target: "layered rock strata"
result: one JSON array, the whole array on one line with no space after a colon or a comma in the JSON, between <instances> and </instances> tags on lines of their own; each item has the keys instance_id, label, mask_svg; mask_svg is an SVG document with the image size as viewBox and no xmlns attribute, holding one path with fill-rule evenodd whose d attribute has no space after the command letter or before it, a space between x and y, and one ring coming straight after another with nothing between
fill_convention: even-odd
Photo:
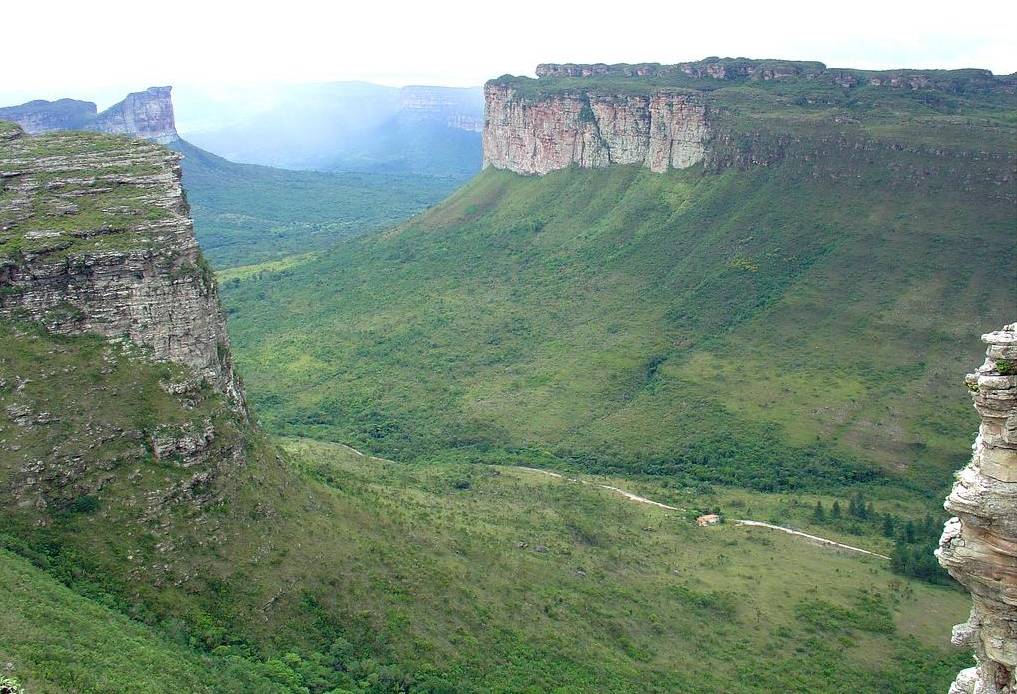
<instances>
[{"instance_id":1,"label":"layered rock strata","mask_svg":"<svg viewBox=\"0 0 1017 694\"><path fill-rule=\"evenodd\" d=\"M954 628L953 643L975 650L976 666L961 672L951 688L951 694L1014 694L1017 690L1017 322L981 338L988 344L986 363L965 378L981 420L970 464L960 471L944 507L955 516L946 523L937 554L940 563L972 593L973 605L969 621Z\"/></svg>"},{"instance_id":2,"label":"layered rock strata","mask_svg":"<svg viewBox=\"0 0 1017 694\"><path fill-rule=\"evenodd\" d=\"M604 167L614 164L640 164L655 172L685 168L703 161L712 133L705 100L697 95L662 92L650 95L617 96L584 94L565 95L536 100L517 98L512 88L489 83L485 88L487 115L483 135L484 165L525 174L541 174L575 165L584 168Z\"/></svg>"},{"instance_id":3,"label":"layered rock strata","mask_svg":"<svg viewBox=\"0 0 1017 694\"><path fill-rule=\"evenodd\" d=\"M56 133L33 138L8 129L0 140L0 318L36 319L58 334L96 333L118 340L126 339L150 349L153 357L190 366L231 401L236 408L246 412L242 390L233 367L228 337L213 275L200 254L182 187L179 155L151 142L88 133Z\"/></svg>"}]
</instances>

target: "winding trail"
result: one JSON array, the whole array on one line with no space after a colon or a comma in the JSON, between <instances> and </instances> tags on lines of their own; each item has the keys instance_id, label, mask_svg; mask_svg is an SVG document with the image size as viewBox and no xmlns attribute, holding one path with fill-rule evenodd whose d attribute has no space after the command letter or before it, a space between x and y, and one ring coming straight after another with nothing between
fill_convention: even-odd
<instances>
[{"instance_id":1,"label":"winding trail","mask_svg":"<svg viewBox=\"0 0 1017 694\"><path fill-rule=\"evenodd\" d=\"M889 560L889 556L839 542L786 527L759 521L735 518L732 522L738 525L745 526L766 528L783 532L787 534L803 538L818 545L835 549L840 549ZM669 510L683 512L687 509L675 507L640 496L614 486L568 477L556 472L523 466L511 466L516 469L539 473L577 483L591 485L615 492L635 502L647 504Z\"/></svg>"},{"instance_id":2,"label":"winding trail","mask_svg":"<svg viewBox=\"0 0 1017 694\"><path fill-rule=\"evenodd\" d=\"M732 522L741 526L765 528L778 531L807 540L820 546L853 552L886 560L890 560L889 556L782 526L759 521L744 519L733 519ZM556 472L542 469L523 466L506 466L511 468L545 475L563 480L581 484L594 486L614 492L634 502L650 505L667 510L685 512L685 509L666 504L638 495L617 487L566 476ZM360 457L388 462L395 462L388 459L367 455L350 446L343 446Z\"/></svg>"}]
</instances>

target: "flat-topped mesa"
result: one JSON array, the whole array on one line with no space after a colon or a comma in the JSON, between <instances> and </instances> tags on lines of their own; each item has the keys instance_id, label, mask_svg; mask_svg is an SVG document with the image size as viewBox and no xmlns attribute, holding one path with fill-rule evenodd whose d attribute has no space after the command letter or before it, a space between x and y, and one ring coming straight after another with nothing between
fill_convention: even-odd
<instances>
[{"instance_id":1,"label":"flat-topped mesa","mask_svg":"<svg viewBox=\"0 0 1017 694\"><path fill-rule=\"evenodd\" d=\"M795 77L814 77L827 69L821 62L708 58L704 60L667 65L652 63L607 65L603 63L589 64L559 64L549 63L537 65L536 72L537 77L666 77L679 72L697 79L710 78L721 80L748 78L767 80Z\"/></svg>"},{"instance_id":2,"label":"flat-topped mesa","mask_svg":"<svg viewBox=\"0 0 1017 694\"><path fill-rule=\"evenodd\" d=\"M17 123L27 132L31 134L64 130L86 130L134 136L165 144L172 143L178 139L171 96L171 86L149 88L145 91L128 94L122 101L99 113L94 103L69 99L53 101L36 100L17 106L0 108L0 119Z\"/></svg>"},{"instance_id":3,"label":"flat-topped mesa","mask_svg":"<svg viewBox=\"0 0 1017 694\"><path fill-rule=\"evenodd\" d=\"M702 61L673 64L540 64L537 79L505 75L485 84L484 166L537 176L568 167L597 168L620 164L640 165L658 173L702 164L709 171L767 166L790 159L814 169L819 161L864 164L868 151L904 152L900 178L920 178L924 171L945 171L948 167L903 161L913 154L926 158L987 161L983 172L974 167L965 175L985 178L1010 194L1012 147L1002 136L1012 127L1007 123L972 120L943 136L950 114L929 109L925 91L940 91L949 98L931 101L956 101L974 113L997 110L999 102L1017 105L1017 75L998 77L986 70L872 70L830 69L818 62L708 58ZM915 117L903 118L893 114L912 108Z\"/></svg>"},{"instance_id":4,"label":"flat-topped mesa","mask_svg":"<svg viewBox=\"0 0 1017 694\"><path fill-rule=\"evenodd\" d=\"M535 72L538 78L670 78L681 76L706 82L703 86L709 88L709 82L804 80L828 80L844 88L872 86L915 90L920 89L937 89L951 91L984 90L1002 88L1012 91L1017 84L1016 75L996 76L990 71L981 69L939 70L900 69L882 70L862 70L846 68L829 68L821 62L768 59L728 58L711 57L702 60L670 64L649 63L608 65L603 63L587 64L563 64L547 63L538 65Z\"/></svg>"},{"instance_id":5,"label":"flat-topped mesa","mask_svg":"<svg viewBox=\"0 0 1017 694\"><path fill-rule=\"evenodd\" d=\"M953 640L956 645L974 648L977 666L961 671L951 689L951 694L1015 694L1017 690L1017 322L981 338L988 344L986 363L965 378L981 420L970 463L960 472L944 507L955 516L946 523L937 554L940 563L972 593L973 605L969 621L954 628Z\"/></svg>"},{"instance_id":6,"label":"flat-topped mesa","mask_svg":"<svg viewBox=\"0 0 1017 694\"><path fill-rule=\"evenodd\" d=\"M242 388L233 367L230 347L214 278L199 250L181 185L180 156L155 143L97 133L63 132L35 136L19 135L16 125L0 124L0 318L29 319L41 322L51 331L65 334L98 333L112 339L126 339L150 349L154 357L187 365L227 397L237 410L247 413Z\"/></svg>"}]
</instances>

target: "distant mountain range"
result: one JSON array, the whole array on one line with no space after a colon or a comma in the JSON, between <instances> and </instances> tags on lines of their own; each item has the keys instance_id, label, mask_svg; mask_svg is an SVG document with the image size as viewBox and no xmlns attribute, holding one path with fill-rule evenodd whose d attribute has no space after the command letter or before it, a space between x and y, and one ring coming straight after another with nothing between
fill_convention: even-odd
<instances>
[{"instance_id":1,"label":"distant mountain range","mask_svg":"<svg viewBox=\"0 0 1017 694\"><path fill-rule=\"evenodd\" d=\"M340 82L319 84L271 86L234 90L226 96L195 90L181 90L179 101L180 112L191 114L182 120L182 134L196 145L234 161L295 169L412 173L446 175L473 174L481 168L481 133L484 121L483 88L461 88L426 86L390 87L361 82Z\"/></svg>"},{"instance_id":2,"label":"distant mountain range","mask_svg":"<svg viewBox=\"0 0 1017 694\"><path fill-rule=\"evenodd\" d=\"M167 145L179 138L176 130L170 86L162 87L151 87L143 92L130 93L122 101L99 113L95 103L71 99L60 99L55 101L35 100L16 106L0 108L0 119L16 122L31 134L59 130L90 130L115 134L131 134Z\"/></svg>"},{"instance_id":3,"label":"distant mountain range","mask_svg":"<svg viewBox=\"0 0 1017 694\"><path fill-rule=\"evenodd\" d=\"M133 134L167 144L182 136L189 142L232 161L301 170L423 174L445 176L471 175L481 169L481 133L484 121L483 89L424 86L388 87L359 81L317 84L258 86L211 91L185 87L175 92L176 115L168 86L130 94L125 100L100 113L93 102L69 99L39 100L0 109L0 119L18 122L28 133L80 129ZM180 135L175 128L177 114L182 125Z\"/></svg>"}]
</instances>

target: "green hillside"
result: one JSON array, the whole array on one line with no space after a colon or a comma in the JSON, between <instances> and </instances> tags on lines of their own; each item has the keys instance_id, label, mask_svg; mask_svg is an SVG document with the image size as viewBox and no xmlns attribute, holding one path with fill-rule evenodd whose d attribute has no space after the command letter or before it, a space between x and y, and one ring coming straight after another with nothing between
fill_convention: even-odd
<instances>
[{"instance_id":1,"label":"green hillside","mask_svg":"<svg viewBox=\"0 0 1017 694\"><path fill-rule=\"evenodd\" d=\"M976 419L960 385L963 372L981 359L978 337L1013 314L1014 239L1012 185L959 185L981 166L960 158L933 175L921 173L923 156L878 151L809 165L790 159L779 165L711 174L695 169L661 175L630 167L561 171L537 179L489 169L440 206L399 228L350 241L277 271L224 283L235 349L263 424L271 431L347 442L393 458L522 461L735 484L764 490L824 487L890 478L934 497L965 458Z\"/></svg>"},{"instance_id":2,"label":"green hillside","mask_svg":"<svg viewBox=\"0 0 1017 694\"><path fill-rule=\"evenodd\" d=\"M159 385L180 378L179 370L91 337L57 337L35 327L6 322L0 340L0 409L49 415L47 423L0 420L0 489L5 503L0 518L0 657L32 691L139 691L390 692L577 691L805 691L924 692L943 688L968 656L947 650L949 626L963 618L969 603L962 591L900 579L884 560L836 553L766 530L727 525L699 530L683 514L635 503L609 491L559 480L532 471L457 463L413 465L363 457L342 446L295 438L272 445L235 422L214 393L172 395ZM178 500L162 494L194 473L145 450L146 436L208 418L215 422L219 448L245 437L245 463L236 468L224 451L212 478ZM676 488L648 481L638 491L690 508L719 506L728 512L799 523L818 498ZM45 455L51 460L43 484L25 487L24 466ZM848 541L885 552L885 540L863 533ZM45 361L45 376L21 383L14 377ZM914 508L879 501L877 509L909 514Z\"/></svg>"},{"instance_id":3,"label":"green hillside","mask_svg":"<svg viewBox=\"0 0 1017 694\"><path fill-rule=\"evenodd\" d=\"M465 181L466 176L434 176L407 174L361 173L325 173L287 170L255 165L234 163L203 150L183 140L179 140L171 146L184 155L184 180L199 240L206 255L216 267L234 267L272 260L289 254L326 248L337 240L398 223L442 199Z\"/></svg>"},{"instance_id":4,"label":"green hillside","mask_svg":"<svg viewBox=\"0 0 1017 694\"><path fill-rule=\"evenodd\" d=\"M134 691L157 692L227 692L278 691L278 685L270 678L271 670L240 659L215 658L173 640L165 633L135 621L100 603L83 597L24 559L0 548L0 581L5 589L0 594L0 657L28 692L111 692Z\"/></svg>"}]
</instances>

